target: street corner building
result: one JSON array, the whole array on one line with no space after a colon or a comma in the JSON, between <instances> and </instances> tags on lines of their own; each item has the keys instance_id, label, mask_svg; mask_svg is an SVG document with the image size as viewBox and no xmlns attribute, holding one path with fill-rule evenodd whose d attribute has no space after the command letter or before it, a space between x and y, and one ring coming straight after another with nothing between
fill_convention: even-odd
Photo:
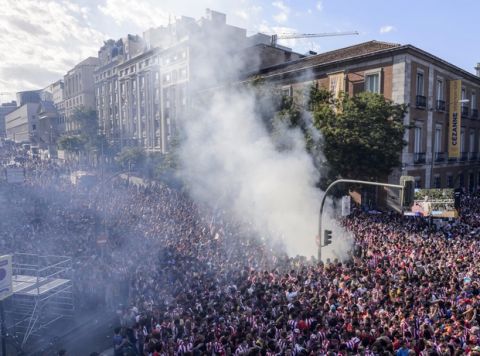
<instances>
[{"instance_id":1,"label":"street corner building","mask_svg":"<svg viewBox=\"0 0 480 356\"><path fill-rule=\"evenodd\" d=\"M398 104L407 104L408 111L404 119L405 124L415 124L412 129L406 130L404 139L407 143L401 154L401 166L388 177L389 183L398 183L400 175L414 176L417 188L463 187L473 189L480 186L480 122L478 111L480 84L480 64L476 68L476 75L462 69L415 46L375 41L370 41L356 45L291 61L263 69L253 75L279 86L285 95L294 95L296 91L309 90L312 85L318 85L332 91L336 97L342 90L351 95L366 91L378 93Z\"/></svg>"}]
</instances>

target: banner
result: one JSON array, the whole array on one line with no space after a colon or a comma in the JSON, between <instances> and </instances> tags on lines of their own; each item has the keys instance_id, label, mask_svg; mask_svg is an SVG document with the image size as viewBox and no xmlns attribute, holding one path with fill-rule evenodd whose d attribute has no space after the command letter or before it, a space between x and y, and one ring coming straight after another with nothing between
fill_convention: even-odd
<instances>
[{"instance_id":1,"label":"banner","mask_svg":"<svg viewBox=\"0 0 480 356\"><path fill-rule=\"evenodd\" d=\"M329 77L329 84L330 92L333 94L334 98L338 99L340 95L340 93L344 91L345 89L345 76L343 72L339 72L341 73L330 74Z\"/></svg>"},{"instance_id":2,"label":"banner","mask_svg":"<svg viewBox=\"0 0 480 356\"><path fill-rule=\"evenodd\" d=\"M460 158L461 121L461 80L450 80L450 91L449 114L449 125L448 148L448 156L453 157Z\"/></svg>"},{"instance_id":3,"label":"banner","mask_svg":"<svg viewBox=\"0 0 480 356\"><path fill-rule=\"evenodd\" d=\"M0 301L5 299L13 294L12 275L12 259L10 255L0 256Z\"/></svg>"}]
</instances>

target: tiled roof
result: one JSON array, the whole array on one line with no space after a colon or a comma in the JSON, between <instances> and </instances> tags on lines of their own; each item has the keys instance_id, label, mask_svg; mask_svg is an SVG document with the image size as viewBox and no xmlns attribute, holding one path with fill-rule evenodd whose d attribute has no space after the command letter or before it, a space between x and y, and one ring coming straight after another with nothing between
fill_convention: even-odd
<instances>
[{"instance_id":1,"label":"tiled roof","mask_svg":"<svg viewBox=\"0 0 480 356\"><path fill-rule=\"evenodd\" d=\"M402 46L399 44L377 41L374 40L343 48L311 56L294 61L271 67L265 68L256 74L275 74L292 70L297 70L313 66L347 59L392 49L400 47Z\"/></svg>"}]
</instances>

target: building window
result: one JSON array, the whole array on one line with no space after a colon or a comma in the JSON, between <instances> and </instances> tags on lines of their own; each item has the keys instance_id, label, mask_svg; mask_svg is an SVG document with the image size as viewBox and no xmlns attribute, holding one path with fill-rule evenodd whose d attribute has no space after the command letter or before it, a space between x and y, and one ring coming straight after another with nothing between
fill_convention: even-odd
<instances>
[{"instance_id":1,"label":"building window","mask_svg":"<svg viewBox=\"0 0 480 356\"><path fill-rule=\"evenodd\" d=\"M421 125L421 123L417 123L414 130L414 153L421 153L422 151L422 127L418 125Z\"/></svg>"},{"instance_id":2,"label":"building window","mask_svg":"<svg viewBox=\"0 0 480 356\"><path fill-rule=\"evenodd\" d=\"M460 173L458 177L459 179L459 187L463 188L465 185L465 178L463 173Z\"/></svg>"},{"instance_id":3,"label":"building window","mask_svg":"<svg viewBox=\"0 0 480 356\"><path fill-rule=\"evenodd\" d=\"M380 93L380 73L375 73L373 74L367 74L365 78L365 91L375 93Z\"/></svg>"},{"instance_id":4,"label":"building window","mask_svg":"<svg viewBox=\"0 0 480 356\"><path fill-rule=\"evenodd\" d=\"M454 187L453 182L453 177L450 173L448 176L447 174L447 186L448 188L452 188Z\"/></svg>"},{"instance_id":5,"label":"building window","mask_svg":"<svg viewBox=\"0 0 480 356\"><path fill-rule=\"evenodd\" d=\"M421 186L421 181L420 177L415 177L415 188L417 189L421 189L422 185Z\"/></svg>"},{"instance_id":6,"label":"building window","mask_svg":"<svg viewBox=\"0 0 480 356\"><path fill-rule=\"evenodd\" d=\"M436 99L439 100L444 100L444 88L443 81L442 79L438 79L437 82L437 92Z\"/></svg>"},{"instance_id":7,"label":"building window","mask_svg":"<svg viewBox=\"0 0 480 356\"><path fill-rule=\"evenodd\" d=\"M36 124L32 124L32 130L35 131L36 129Z\"/></svg>"},{"instance_id":8,"label":"building window","mask_svg":"<svg viewBox=\"0 0 480 356\"><path fill-rule=\"evenodd\" d=\"M423 96L424 94L424 76L423 72L419 71L417 72L416 91L417 95L419 95Z\"/></svg>"},{"instance_id":9,"label":"building window","mask_svg":"<svg viewBox=\"0 0 480 356\"><path fill-rule=\"evenodd\" d=\"M474 130L470 130L469 139L469 152L474 152L475 150L475 134Z\"/></svg>"},{"instance_id":10,"label":"building window","mask_svg":"<svg viewBox=\"0 0 480 356\"><path fill-rule=\"evenodd\" d=\"M472 91L471 96L471 106L472 110L476 110L477 109L477 105L476 92L474 91Z\"/></svg>"},{"instance_id":11,"label":"building window","mask_svg":"<svg viewBox=\"0 0 480 356\"><path fill-rule=\"evenodd\" d=\"M439 188L441 188L441 179L439 175L436 175L434 178L434 187L438 189Z\"/></svg>"},{"instance_id":12,"label":"building window","mask_svg":"<svg viewBox=\"0 0 480 356\"><path fill-rule=\"evenodd\" d=\"M465 149L465 128L461 128L461 135L460 139L461 141L460 140L461 153L466 152Z\"/></svg>"},{"instance_id":13,"label":"building window","mask_svg":"<svg viewBox=\"0 0 480 356\"><path fill-rule=\"evenodd\" d=\"M435 131L434 152L437 153L442 152L442 125L438 125L437 123L435 130Z\"/></svg>"}]
</instances>

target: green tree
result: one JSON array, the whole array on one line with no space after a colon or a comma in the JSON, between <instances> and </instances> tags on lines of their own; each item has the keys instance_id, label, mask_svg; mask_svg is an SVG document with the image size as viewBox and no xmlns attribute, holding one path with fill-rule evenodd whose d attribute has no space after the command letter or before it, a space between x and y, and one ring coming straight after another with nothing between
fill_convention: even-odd
<instances>
[{"instance_id":1,"label":"green tree","mask_svg":"<svg viewBox=\"0 0 480 356\"><path fill-rule=\"evenodd\" d=\"M79 152L84 150L85 146L85 140L79 136L65 135L64 135L59 138L58 144L59 148L66 151L78 154Z\"/></svg>"},{"instance_id":2,"label":"green tree","mask_svg":"<svg viewBox=\"0 0 480 356\"><path fill-rule=\"evenodd\" d=\"M77 124L78 130L80 135L84 137L89 144L93 145L97 139L99 132L99 124L96 111L92 109L89 109L84 107L80 107L75 109L72 116L72 120Z\"/></svg>"},{"instance_id":3,"label":"green tree","mask_svg":"<svg viewBox=\"0 0 480 356\"><path fill-rule=\"evenodd\" d=\"M312 88L309 106L312 111L314 124L319 129L323 136L323 153L335 176L354 179L375 180L388 176L394 168L400 166L400 153L406 143L403 139L404 131L410 127L403 124L407 106L396 104L379 94L365 92L355 96L345 95L335 100L330 93L324 89Z\"/></svg>"},{"instance_id":4,"label":"green tree","mask_svg":"<svg viewBox=\"0 0 480 356\"><path fill-rule=\"evenodd\" d=\"M142 148L138 147L126 147L120 152L116 155L115 159L120 166L125 169L131 170L136 169L142 169L146 159L146 153Z\"/></svg>"}]
</instances>

